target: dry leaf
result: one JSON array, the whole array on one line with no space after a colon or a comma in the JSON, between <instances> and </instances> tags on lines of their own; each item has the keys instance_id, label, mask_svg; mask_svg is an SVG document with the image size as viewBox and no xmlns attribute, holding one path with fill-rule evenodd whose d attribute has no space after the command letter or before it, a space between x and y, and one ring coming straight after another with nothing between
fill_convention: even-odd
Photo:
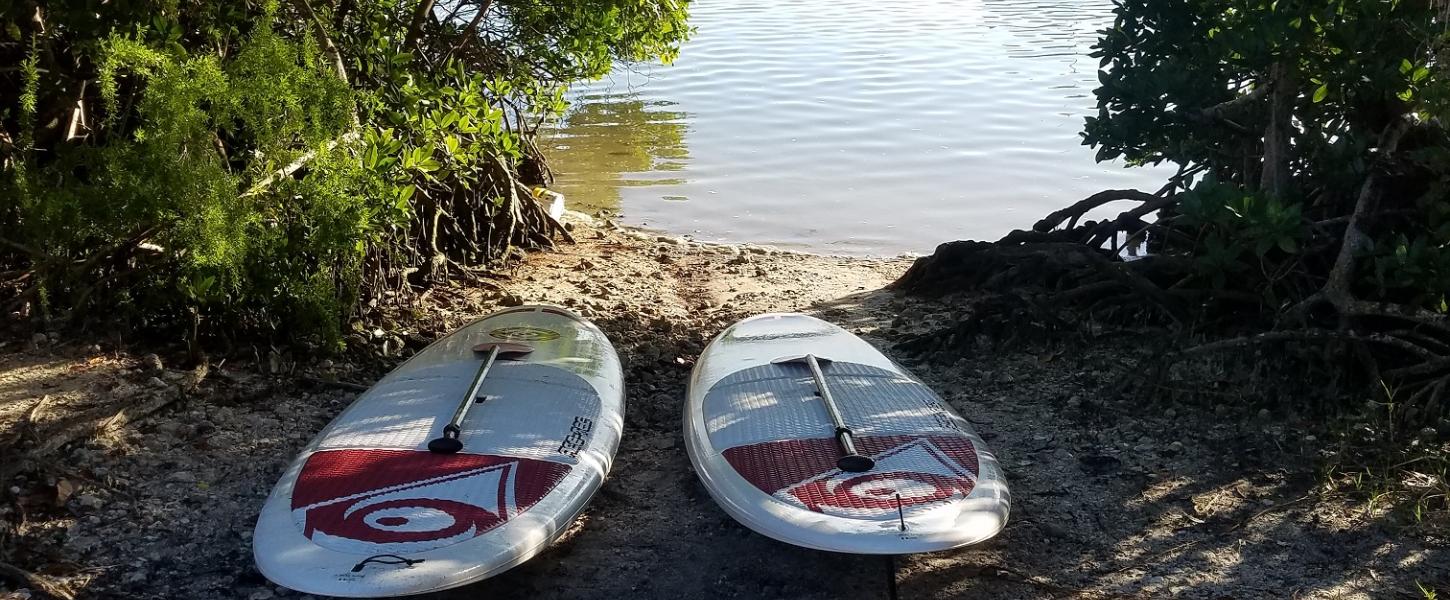
<instances>
[{"instance_id":1,"label":"dry leaf","mask_svg":"<svg viewBox=\"0 0 1450 600\"><path fill-rule=\"evenodd\" d=\"M56 503L59 507L65 505L68 500L78 489L77 485L67 479L60 479L56 484Z\"/></svg>"}]
</instances>

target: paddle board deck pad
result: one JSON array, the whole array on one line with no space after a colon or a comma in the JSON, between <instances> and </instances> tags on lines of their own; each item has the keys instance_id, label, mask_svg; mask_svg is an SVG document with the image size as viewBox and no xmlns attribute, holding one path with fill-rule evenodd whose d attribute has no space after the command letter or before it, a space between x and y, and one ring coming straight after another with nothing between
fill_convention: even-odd
<instances>
[{"instance_id":1,"label":"paddle board deck pad","mask_svg":"<svg viewBox=\"0 0 1450 600\"><path fill-rule=\"evenodd\" d=\"M822 550L863 554L901 554L942 550L983 541L999 532L1008 518L1010 495L996 460L967 422L928 388L859 337L825 321L801 314L769 314L746 319L727 328L705 349L693 372L684 417L686 445L695 470L714 499L734 518L759 533L789 543ZM836 464L844 452L828 408L820 394L805 355L815 355L831 397L860 454L874 459L874 466L862 472L842 471Z\"/></svg>"},{"instance_id":2,"label":"paddle board deck pad","mask_svg":"<svg viewBox=\"0 0 1450 600\"><path fill-rule=\"evenodd\" d=\"M455 587L493 576L534 556L568 528L603 482L618 447L623 421L623 374L613 346L595 325L555 307L528 306L501 311L476 321L428 346L365 392L318 435L292 463L263 506L254 535L254 557L261 572L273 582L299 591L330 596L375 597L414 594ZM453 454L429 452L428 443L442 435L487 357L486 348L505 344L506 351L492 363L459 427L462 450Z\"/></svg>"}]
</instances>

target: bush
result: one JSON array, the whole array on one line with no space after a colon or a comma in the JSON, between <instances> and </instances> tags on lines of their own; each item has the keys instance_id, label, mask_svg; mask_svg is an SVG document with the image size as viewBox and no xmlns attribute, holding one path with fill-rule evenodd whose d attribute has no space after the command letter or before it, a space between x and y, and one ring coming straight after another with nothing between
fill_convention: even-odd
<instances>
[{"instance_id":1,"label":"bush","mask_svg":"<svg viewBox=\"0 0 1450 600\"><path fill-rule=\"evenodd\" d=\"M546 245L562 230L544 214L520 173L542 174L532 136L541 119L563 110L563 88L576 79L602 76L615 60L669 59L686 35L686 5L669 0L619 0L542 4L530 0L462 1L344 0L331 5L309 0L273 1L259 3L118 2L53 7L0 1L0 61L16 68L0 70L0 277L11 306L47 322L117 319L154 331L176 330L229 337L260 335L334 348L345 323L363 306L401 298L511 254L514 248Z\"/></svg>"}]
</instances>

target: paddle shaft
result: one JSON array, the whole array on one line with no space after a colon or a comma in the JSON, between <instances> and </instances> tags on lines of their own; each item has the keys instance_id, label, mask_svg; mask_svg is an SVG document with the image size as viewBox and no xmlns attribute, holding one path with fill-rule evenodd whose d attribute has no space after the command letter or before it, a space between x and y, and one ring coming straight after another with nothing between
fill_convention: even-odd
<instances>
[{"instance_id":1,"label":"paddle shaft","mask_svg":"<svg viewBox=\"0 0 1450 600\"><path fill-rule=\"evenodd\" d=\"M816 356L807 353L805 359L811 371L817 390L825 405L835 428L835 435L846 456L851 457L861 456L855 447L852 430L846 425L833 396L827 384L823 373Z\"/></svg>"},{"instance_id":2,"label":"paddle shaft","mask_svg":"<svg viewBox=\"0 0 1450 600\"><path fill-rule=\"evenodd\" d=\"M460 403L449 423L444 428L444 436L456 438L461 434L461 425L471 407L475 402L487 374L493 365L500 352L499 346L495 346L490 349L489 353L478 370L469 386L467 393Z\"/></svg>"}]
</instances>

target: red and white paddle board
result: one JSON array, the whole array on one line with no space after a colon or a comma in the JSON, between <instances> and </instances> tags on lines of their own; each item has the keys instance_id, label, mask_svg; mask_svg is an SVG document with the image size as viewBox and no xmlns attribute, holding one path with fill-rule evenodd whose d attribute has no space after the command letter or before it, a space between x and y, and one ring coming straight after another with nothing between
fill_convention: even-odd
<instances>
[{"instance_id":1,"label":"red and white paddle board","mask_svg":"<svg viewBox=\"0 0 1450 600\"><path fill-rule=\"evenodd\" d=\"M902 554L942 550L980 542L997 534L1007 522L1010 495L995 458L963 418L923 384L862 339L828 322L801 314L769 314L746 319L727 328L703 352L692 375L684 417L686 447L698 475L717 503L742 524L766 536L808 548L860 554ZM808 364L798 359L807 355L816 357L827 387L858 452L875 464L865 471L844 471L837 465L844 452L830 413Z\"/></svg>"},{"instance_id":2,"label":"red and white paddle board","mask_svg":"<svg viewBox=\"0 0 1450 600\"><path fill-rule=\"evenodd\" d=\"M491 314L430 345L368 390L321 432L290 465L264 505L254 535L254 557L261 572L277 584L300 591L330 596L375 597L415 594L459 586L493 576L534 556L566 530L604 481L618 446L623 422L623 374L614 349L599 328L564 309L528 305ZM528 352L502 355L490 367L460 428L461 451L449 454L429 452L429 442L441 436L486 358L475 345L526 345Z\"/></svg>"}]
</instances>

